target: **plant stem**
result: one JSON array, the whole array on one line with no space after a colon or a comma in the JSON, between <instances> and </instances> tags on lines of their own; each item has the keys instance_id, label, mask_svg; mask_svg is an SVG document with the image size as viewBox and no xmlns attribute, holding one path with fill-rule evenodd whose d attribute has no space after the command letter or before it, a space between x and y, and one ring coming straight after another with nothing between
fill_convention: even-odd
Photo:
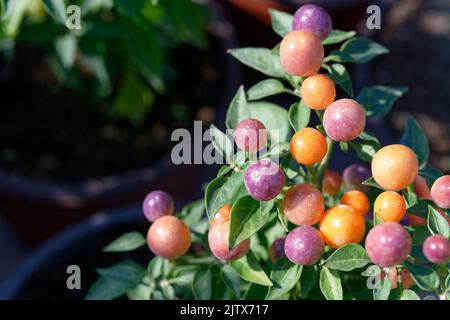
<instances>
[{"instance_id":1,"label":"plant stem","mask_svg":"<svg viewBox=\"0 0 450 320\"><path fill-rule=\"evenodd\" d=\"M412 183L411 184L407 186L407 192L410 193L415 193L414 182Z\"/></svg>"},{"instance_id":2,"label":"plant stem","mask_svg":"<svg viewBox=\"0 0 450 320\"><path fill-rule=\"evenodd\" d=\"M327 137L327 141L328 147L327 153L324 158L321 162L318 168L318 178L319 188L321 188L323 179L327 168L328 168L329 163L334 146L334 142L331 138Z\"/></svg>"},{"instance_id":3,"label":"plant stem","mask_svg":"<svg viewBox=\"0 0 450 320\"><path fill-rule=\"evenodd\" d=\"M311 183L319 187L318 183L317 174L316 169L315 171L314 165L309 165L305 167L307 167L308 175L309 173Z\"/></svg>"},{"instance_id":4,"label":"plant stem","mask_svg":"<svg viewBox=\"0 0 450 320\"><path fill-rule=\"evenodd\" d=\"M315 112L321 123L323 122L323 111L319 110L315 110Z\"/></svg>"}]
</instances>

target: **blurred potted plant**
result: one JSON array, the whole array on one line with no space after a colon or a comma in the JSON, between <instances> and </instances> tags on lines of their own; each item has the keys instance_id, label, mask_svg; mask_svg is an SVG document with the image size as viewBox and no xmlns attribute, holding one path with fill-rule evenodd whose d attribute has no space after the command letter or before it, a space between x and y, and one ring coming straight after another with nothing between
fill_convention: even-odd
<instances>
[{"instance_id":1,"label":"blurred potted plant","mask_svg":"<svg viewBox=\"0 0 450 320\"><path fill-rule=\"evenodd\" d=\"M169 189L181 199L193 197L188 189L166 182L181 177L197 182L200 175L192 168L188 170L172 165L168 155L171 130L180 127L191 128L194 119L202 120L207 124L224 113L222 105L239 80L236 67L225 54L215 54L235 45L232 29L225 21L221 7L209 2L207 6L184 0L164 1L124 0L72 1L71 5L77 5L81 14L81 28L68 28L67 22L73 17L66 1L16 0L1 1L1 38L0 79L4 101L0 114L0 201L3 210L30 243L44 238L51 232L87 214L141 198L151 187Z\"/></svg>"}]
</instances>

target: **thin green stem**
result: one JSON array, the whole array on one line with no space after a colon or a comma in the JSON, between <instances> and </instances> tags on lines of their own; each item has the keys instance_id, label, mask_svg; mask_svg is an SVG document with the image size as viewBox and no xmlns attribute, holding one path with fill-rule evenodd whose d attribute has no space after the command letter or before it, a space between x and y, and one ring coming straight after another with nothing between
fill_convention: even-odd
<instances>
[{"instance_id":1,"label":"thin green stem","mask_svg":"<svg viewBox=\"0 0 450 320\"><path fill-rule=\"evenodd\" d=\"M315 112L321 123L323 122L323 111L319 110L315 110Z\"/></svg>"},{"instance_id":2,"label":"thin green stem","mask_svg":"<svg viewBox=\"0 0 450 320\"><path fill-rule=\"evenodd\" d=\"M314 165L308 165L307 168L308 174L310 178L310 182L315 185L318 186L317 172L316 171L314 167Z\"/></svg>"},{"instance_id":3,"label":"thin green stem","mask_svg":"<svg viewBox=\"0 0 450 320\"><path fill-rule=\"evenodd\" d=\"M328 147L327 152L325 156L322 160L318 168L318 180L319 186L321 189L323 179L326 171L329 165L329 164L334 146L334 141L330 138L328 137L326 138Z\"/></svg>"}]
</instances>

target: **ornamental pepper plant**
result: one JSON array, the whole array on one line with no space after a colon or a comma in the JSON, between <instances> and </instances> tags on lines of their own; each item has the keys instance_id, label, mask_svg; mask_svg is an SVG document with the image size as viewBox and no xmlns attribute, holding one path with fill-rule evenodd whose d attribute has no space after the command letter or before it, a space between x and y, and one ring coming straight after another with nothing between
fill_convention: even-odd
<instances>
[{"instance_id":1,"label":"ornamental pepper plant","mask_svg":"<svg viewBox=\"0 0 450 320\"><path fill-rule=\"evenodd\" d=\"M240 87L229 107L226 120L227 129L234 130L234 141L239 149L234 152L226 134L212 125L212 140L217 152L229 160L219 170L216 178L206 185L204 199L189 204L176 214L172 197L163 191L152 191L143 202L143 212L151 224L146 237L138 232L127 233L104 248L106 252L130 251L147 244L154 256L146 267L126 260L98 272L100 276L87 295L88 299L112 299L125 295L130 299L363 299L387 300L449 299L450 280L448 263L450 254L449 235L450 177L427 165L429 151L426 136L414 118L409 117L406 129L398 144L381 146L378 139L365 129L367 117L383 117L406 89L381 86L365 87L358 95L354 94L346 63L366 63L389 50L372 40L357 36L354 31L332 30L332 22L326 10L314 5L304 5L293 15L271 10L272 27L282 40L272 48L243 48L230 50L230 54L244 64L265 74L268 78L247 89ZM346 152L352 148L364 164L350 164L341 174L328 168L332 153L337 147ZM297 101L287 109L262 100L278 94L292 94ZM313 128L310 124L310 117L315 114L321 123ZM338 45L328 56L324 56L324 46ZM337 99L336 87L346 95ZM277 135L270 134L276 128Z\"/></svg>"}]
</instances>

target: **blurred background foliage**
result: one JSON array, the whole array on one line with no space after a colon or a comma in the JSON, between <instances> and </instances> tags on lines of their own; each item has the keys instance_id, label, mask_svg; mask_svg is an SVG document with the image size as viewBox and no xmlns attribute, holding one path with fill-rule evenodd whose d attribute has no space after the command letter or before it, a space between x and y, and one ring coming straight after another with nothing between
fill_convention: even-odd
<instances>
[{"instance_id":1,"label":"blurred background foliage","mask_svg":"<svg viewBox=\"0 0 450 320\"><path fill-rule=\"evenodd\" d=\"M0 47L8 61L13 61L17 44L29 44L38 46L43 49L48 56L53 74L60 83L69 87L77 93L92 100L94 104L101 106L108 115L123 117L137 123L154 107L155 95L164 93L176 75L176 71L171 65L168 55L169 51L182 44L189 44L203 50L207 46L206 35L206 26L207 12L204 7L190 1L180 0L162 1L132 0L79 0L70 2L61 0L0 0ZM81 10L81 28L70 30L65 23L74 21L76 12L70 10L70 5L77 5Z\"/></svg>"}]
</instances>

